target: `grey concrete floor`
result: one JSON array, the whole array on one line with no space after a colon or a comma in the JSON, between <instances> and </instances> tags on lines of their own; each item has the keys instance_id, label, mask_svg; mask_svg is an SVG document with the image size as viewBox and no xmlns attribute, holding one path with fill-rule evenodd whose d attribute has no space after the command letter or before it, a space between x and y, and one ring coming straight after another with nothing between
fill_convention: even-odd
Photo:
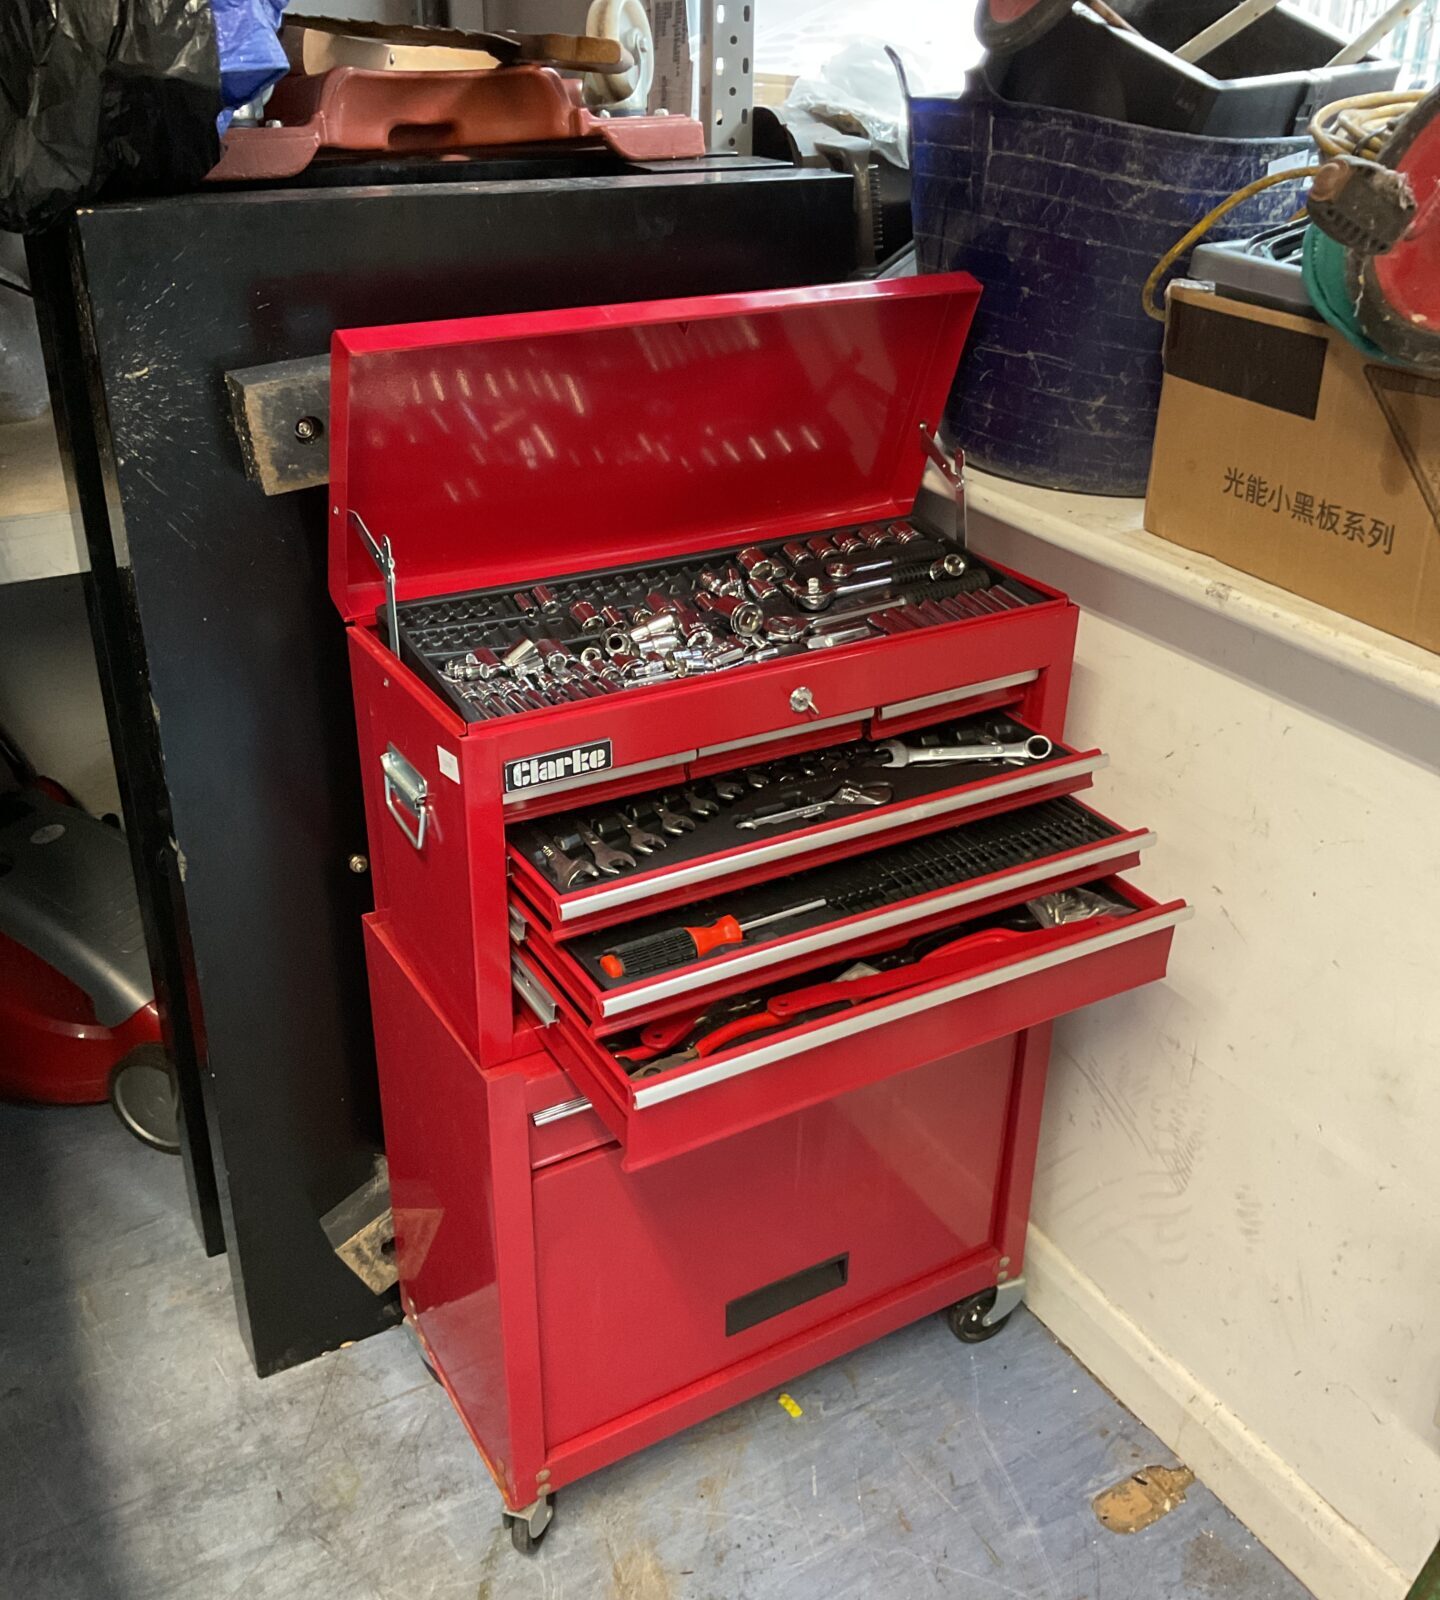
<instances>
[{"instance_id":1,"label":"grey concrete floor","mask_svg":"<svg viewBox=\"0 0 1440 1600\"><path fill-rule=\"evenodd\" d=\"M1201 1485L1151 1529L1125 1537L1103 1529L1090 1507L1094 1494L1145 1464L1172 1464L1168 1451L1025 1312L990 1344L964 1347L933 1317L789 1385L804 1414L793 1419L770 1393L561 1492L556 1521L538 1556L516 1556L498 1522L498 1498L458 1422L401 1329L262 1382L253 1377L235 1329L225 1262L203 1259L191 1229L179 1163L136 1145L103 1108L47 1111L0 1107L0 1258L8 1291L0 1303L0 1595L7 1600L707 1600L915 1600L931 1596L1022 1600L1304 1600L1306 1592Z\"/></svg>"}]
</instances>

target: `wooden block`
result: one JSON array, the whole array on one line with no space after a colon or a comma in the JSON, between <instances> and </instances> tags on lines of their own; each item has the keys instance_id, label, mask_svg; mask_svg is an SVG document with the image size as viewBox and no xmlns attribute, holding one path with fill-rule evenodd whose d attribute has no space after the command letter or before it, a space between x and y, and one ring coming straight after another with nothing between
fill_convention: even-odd
<instances>
[{"instance_id":1,"label":"wooden block","mask_svg":"<svg viewBox=\"0 0 1440 1600\"><path fill-rule=\"evenodd\" d=\"M329 460L329 355L275 363L227 372L226 383L246 473L269 496L327 483Z\"/></svg>"},{"instance_id":2,"label":"wooden block","mask_svg":"<svg viewBox=\"0 0 1440 1600\"><path fill-rule=\"evenodd\" d=\"M321 1227L335 1252L375 1294L383 1293L397 1282L398 1275L395 1263L394 1239L387 1166L383 1156L376 1156L373 1176L321 1218Z\"/></svg>"}]
</instances>

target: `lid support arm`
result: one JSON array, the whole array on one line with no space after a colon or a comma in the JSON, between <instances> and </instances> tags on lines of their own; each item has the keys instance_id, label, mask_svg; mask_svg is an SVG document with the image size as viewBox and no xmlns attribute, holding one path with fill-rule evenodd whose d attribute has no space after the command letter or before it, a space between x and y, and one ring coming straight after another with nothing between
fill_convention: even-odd
<instances>
[{"instance_id":1,"label":"lid support arm","mask_svg":"<svg viewBox=\"0 0 1440 1600\"><path fill-rule=\"evenodd\" d=\"M923 420L919 423L920 443L927 459L914 507L915 516L941 537L963 550L967 547L967 531L963 452L957 447L952 454L941 441L937 433Z\"/></svg>"},{"instance_id":2,"label":"lid support arm","mask_svg":"<svg viewBox=\"0 0 1440 1600\"><path fill-rule=\"evenodd\" d=\"M398 608L396 592L395 563L388 536L383 536L377 541L357 511L351 508L349 513L370 556L381 575L385 591L385 610L390 650L399 656Z\"/></svg>"}]
</instances>

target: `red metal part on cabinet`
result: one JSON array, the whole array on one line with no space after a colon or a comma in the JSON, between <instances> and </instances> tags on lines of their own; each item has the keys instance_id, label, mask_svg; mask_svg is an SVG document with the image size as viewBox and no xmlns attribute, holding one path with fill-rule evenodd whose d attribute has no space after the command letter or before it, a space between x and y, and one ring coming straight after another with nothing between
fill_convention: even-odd
<instances>
[{"instance_id":1,"label":"red metal part on cabinet","mask_svg":"<svg viewBox=\"0 0 1440 1600\"><path fill-rule=\"evenodd\" d=\"M366 919L399 1265L406 1308L509 1506L526 1505L544 1484L552 1489L996 1281L1001 1253L1021 1272L1025 1212L1049 1035L1044 1027L948 1054L888 1082L829 1097L807 1110L642 1174L623 1173L615 1148L601 1145L533 1172L526 1156L526 1125L539 1083L564 1100L564 1081L546 1056L528 1056L494 1069L479 1067L419 985L382 918ZM845 1281L727 1335L727 1312L771 1285L844 1255Z\"/></svg>"},{"instance_id":2,"label":"red metal part on cabinet","mask_svg":"<svg viewBox=\"0 0 1440 1600\"><path fill-rule=\"evenodd\" d=\"M642 562L909 513L926 462L920 424L937 426L979 292L973 278L958 274L488 317L336 333L333 350L330 556L331 594L347 620L372 616L383 595L378 576L347 518L352 509L393 542L400 600L492 585L515 585L609 565Z\"/></svg>"},{"instance_id":3,"label":"red metal part on cabinet","mask_svg":"<svg viewBox=\"0 0 1440 1600\"><path fill-rule=\"evenodd\" d=\"M725 760L744 764L747 734L767 758L787 748L765 736L814 726L789 706L793 689L810 686L827 723L832 706L839 721L869 716L889 705L945 694L945 708L963 710L964 698L949 698L957 688L1018 674L1026 677L1017 715L1037 730L1059 737L1076 619L1074 607L1058 603L824 654L825 660L778 661L735 675L673 684L467 727L365 627L349 629L377 908L386 911L449 1012L485 1063L506 1059L513 1045L507 1004L510 941L505 887L506 843L501 767L523 756L603 738L612 742L614 766L592 792L607 793L617 782L642 789L670 770L687 769L716 746L726 746ZM393 745L425 779L432 800L426 850L417 852L381 802L381 760ZM569 805L585 792L565 786L556 792Z\"/></svg>"},{"instance_id":4,"label":"red metal part on cabinet","mask_svg":"<svg viewBox=\"0 0 1440 1600\"><path fill-rule=\"evenodd\" d=\"M1021 945L1002 956L991 954L967 969L932 978L908 990L736 1046L653 1077L633 1080L564 1003L559 1001L549 1046L623 1145L631 1169L665 1160L862 1085L886 1080L919 1064L1051 1020L1056 1016L1164 976L1174 927L1190 913L1182 901L1159 905L1121 879L1106 884L1137 907L1134 916L1078 923L1032 952Z\"/></svg>"}]
</instances>

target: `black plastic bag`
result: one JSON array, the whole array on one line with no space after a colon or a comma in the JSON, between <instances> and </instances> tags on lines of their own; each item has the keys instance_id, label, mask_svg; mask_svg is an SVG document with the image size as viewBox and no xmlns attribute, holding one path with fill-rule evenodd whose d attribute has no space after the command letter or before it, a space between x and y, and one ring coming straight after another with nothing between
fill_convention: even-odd
<instances>
[{"instance_id":1,"label":"black plastic bag","mask_svg":"<svg viewBox=\"0 0 1440 1600\"><path fill-rule=\"evenodd\" d=\"M219 159L216 119L221 104L216 36L209 0L0 0L0 228L31 233L50 225L72 207L105 191L131 193L176 191L194 186Z\"/></svg>"}]
</instances>

